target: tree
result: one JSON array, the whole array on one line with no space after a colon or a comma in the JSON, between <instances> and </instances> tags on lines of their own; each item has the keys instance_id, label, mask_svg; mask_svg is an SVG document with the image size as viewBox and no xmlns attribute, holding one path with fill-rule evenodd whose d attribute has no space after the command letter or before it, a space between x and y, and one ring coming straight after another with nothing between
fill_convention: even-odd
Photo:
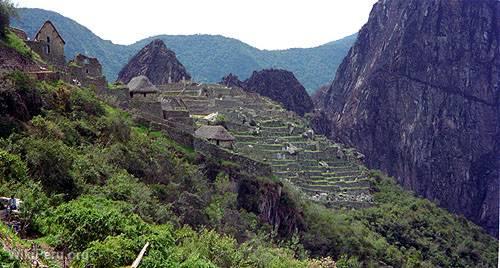
<instances>
[{"instance_id":1,"label":"tree","mask_svg":"<svg viewBox=\"0 0 500 268\"><path fill-rule=\"evenodd\" d=\"M10 23L10 18L15 15L16 15L16 12L14 4L9 0L0 0L0 38L5 38L7 33L7 28L9 27Z\"/></svg>"}]
</instances>

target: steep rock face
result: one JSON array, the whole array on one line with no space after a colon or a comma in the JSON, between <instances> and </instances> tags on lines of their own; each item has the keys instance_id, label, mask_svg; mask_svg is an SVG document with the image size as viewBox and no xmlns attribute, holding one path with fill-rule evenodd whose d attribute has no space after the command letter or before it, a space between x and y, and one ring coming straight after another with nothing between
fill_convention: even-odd
<instances>
[{"instance_id":1,"label":"steep rock face","mask_svg":"<svg viewBox=\"0 0 500 268\"><path fill-rule=\"evenodd\" d=\"M298 210L296 206L286 192L282 192L282 185L271 183L267 183L256 180L243 179L239 182L237 202L238 202L238 207L254 213L259 216L261 220L270 224L281 237L286 237L290 236L296 232L305 229L306 225L303 218L302 212Z\"/></svg>"},{"instance_id":2,"label":"steep rock face","mask_svg":"<svg viewBox=\"0 0 500 268\"><path fill-rule=\"evenodd\" d=\"M243 88L244 86L243 82L239 80L238 76L235 75L231 73L228 75L224 76L219 84L226 85L224 86L231 87L238 87Z\"/></svg>"},{"instance_id":3,"label":"steep rock face","mask_svg":"<svg viewBox=\"0 0 500 268\"><path fill-rule=\"evenodd\" d=\"M304 114L312 111L314 107L311 99L305 89L291 72L285 70L271 69L267 69L259 71L254 71L251 77L244 82L244 89L258 93L263 96L265 96L283 104L286 109L293 111L302 116Z\"/></svg>"},{"instance_id":4,"label":"steep rock face","mask_svg":"<svg viewBox=\"0 0 500 268\"><path fill-rule=\"evenodd\" d=\"M159 85L178 82L184 79L189 81L191 78L183 65L178 61L174 52L168 49L162 40L156 39L149 44L137 53L121 71L118 75L118 81L122 82L126 84L134 77L141 75L147 76L154 85Z\"/></svg>"},{"instance_id":5,"label":"steep rock face","mask_svg":"<svg viewBox=\"0 0 500 268\"><path fill-rule=\"evenodd\" d=\"M331 127L330 137L357 147L366 157L367 164L371 167L381 169L396 177L402 185L454 212L463 215L482 226L491 234L498 235L498 225L500 150L500 44L499 38L500 24L500 2L496 0L384 0L375 4L368 22L361 30L357 41L339 68L336 79L319 105L328 116L315 122L323 129L325 124Z\"/></svg>"},{"instance_id":6,"label":"steep rock face","mask_svg":"<svg viewBox=\"0 0 500 268\"><path fill-rule=\"evenodd\" d=\"M315 92L311 97L312 100L315 108L317 108L321 109L322 107L322 102L327 94L329 90L331 85L329 84L321 86L319 89L318 88Z\"/></svg>"},{"instance_id":7,"label":"steep rock face","mask_svg":"<svg viewBox=\"0 0 500 268\"><path fill-rule=\"evenodd\" d=\"M281 103L288 110L293 111L302 116L306 113L312 112L314 108L313 102L305 89L296 78L293 73L285 70L273 69L265 69L260 71L254 71L250 78L244 81L240 81L237 76L230 74L224 77L220 83L231 87L238 86L248 91L255 92L263 96L269 97L273 100Z\"/></svg>"}]
</instances>

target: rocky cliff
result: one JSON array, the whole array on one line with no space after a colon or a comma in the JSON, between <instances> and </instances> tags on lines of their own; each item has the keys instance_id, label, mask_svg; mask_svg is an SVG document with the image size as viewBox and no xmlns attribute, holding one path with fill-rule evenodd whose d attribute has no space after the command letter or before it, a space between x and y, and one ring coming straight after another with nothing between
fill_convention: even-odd
<instances>
[{"instance_id":1,"label":"rocky cliff","mask_svg":"<svg viewBox=\"0 0 500 268\"><path fill-rule=\"evenodd\" d=\"M156 39L149 44L137 53L120 72L118 75L118 81L122 82L126 84L134 77L141 75L147 76L154 85L159 85L178 82L184 79L189 81L191 78L183 65L178 61L174 52L168 49L162 40Z\"/></svg>"},{"instance_id":2,"label":"rocky cliff","mask_svg":"<svg viewBox=\"0 0 500 268\"><path fill-rule=\"evenodd\" d=\"M229 74L223 77L220 83L220 84L224 85L228 87L238 87L242 88L244 87L244 83L240 80L238 76L237 76L232 73Z\"/></svg>"},{"instance_id":3,"label":"rocky cliff","mask_svg":"<svg viewBox=\"0 0 500 268\"><path fill-rule=\"evenodd\" d=\"M493 0L383 0L374 5L368 22L359 33L358 39L339 68L335 80L320 104L327 119L321 118L316 121L320 129L329 129L331 137L358 148L366 157L367 164L373 168L379 168L396 177L402 185L454 212L461 214L482 226L492 235L498 234L500 147L500 40L500 1Z\"/></svg>"},{"instance_id":4,"label":"rocky cliff","mask_svg":"<svg viewBox=\"0 0 500 268\"><path fill-rule=\"evenodd\" d=\"M247 91L254 92L267 97L284 105L286 109L293 111L302 116L306 113L312 112L314 107L312 100L305 89L296 78L293 73L285 70L275 69L266 69L259 71L254 71L251 76L251 77L244 81L239 81L238 77L231 74L222 79L221 84L224 84L230 87L235 86L241 87Z\"/></svg>"},{"instance_id":5,"label":"rocky cliff","mask_svg":"<svg viewBox=\"0 0 500 268\"><path fill-rule=\"evenodd\" d=\"M327 84L322 86L318 89L317 89L311 97L312 100L315 107L321 109L322 107L322 102L325 98L325 97L329 90L331 85L329 84Z\"/></svg>"}]
</instances>

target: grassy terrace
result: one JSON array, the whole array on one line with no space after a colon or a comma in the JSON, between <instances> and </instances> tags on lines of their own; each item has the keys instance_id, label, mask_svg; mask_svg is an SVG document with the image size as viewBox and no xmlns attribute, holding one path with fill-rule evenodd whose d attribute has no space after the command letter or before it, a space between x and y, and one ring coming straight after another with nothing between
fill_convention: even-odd
<instances>
[{"instance_id":1,"label":"grassy terrace","mask_svg":"<svg viewBox=\"0 0 500 268\"><path fill-rule=\"evenodd\" d=\"M230 130L236 139L234 151L242 155L270 164L278 179L290 179L298 188L303 190L313 198L318 187L324 187L324 192L333 196L329 199L342 200L336 193L354 190L358 192L363 192L364 196L370 196L370 183L365 179L363 171L356 163L351 162L344 156L353 153L347 150L342 150L343 146L330 142L325 136L317 135L311 140L303 136L304 132L308 130L308 122L304 119L289 113L280 106L266 98L250 96L246 93L229 89L223 86L211 85L187 85L185 89L177 87L162 88L165 96L181 95L191 114L204 115L216 112L223 114ZM291 154L285 149L289 143L297 149L295 153ZM356 202L356 196L348 195L345 200L349 203ZM204 94L198 95L201 89L207 89L210 97ZM366 202L366 198L364 198L359 202ZM335 152L341 152L338 156Z\"/></svg>"}]
</instances>

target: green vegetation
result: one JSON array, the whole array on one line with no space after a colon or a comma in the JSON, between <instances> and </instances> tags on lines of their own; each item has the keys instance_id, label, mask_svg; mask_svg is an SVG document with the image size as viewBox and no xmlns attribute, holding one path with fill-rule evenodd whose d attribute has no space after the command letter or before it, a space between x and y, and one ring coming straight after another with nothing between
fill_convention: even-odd
<instances>
[{"instance_id":1,"label":"green vegetation","mask_svg":"<svg viewBox=\"0 0 500 268\"><path fill-rule=\"evenodd\" d=\"M15 7L11 0L0 0L0 45L4 45L11 48L15 49L17 52L26 57L40 61L41 59L39 55L35 53L26 45L24 41L20 39L17 35L10 31L9 28L11 21L12 17L17 17L17 12Z\"/></svg>"},{"instance_id":2,"label":"green vegetation","mask_svg":"<svg viewBox=\"0 0 500 268\"><path fill-rule=\"evenodd\" d=\"M173 267L265 267L268 262L295 267L305 267L308 260L296 260L292 250L276 247L270 239L263 238L256 232L263 224L254 213L238 210L236 196L230 185L230 177L222 171L231 167L202 161L192 149L181 146L162 134L134 124L127 114L102 103L88 90L70 86L61 82L51 83L33 81L19 72L2 78L13 81L16 93L25 92L36 94L44 101L37 102L41 107L34 112L20 115L15 113L15 106L2 108L2 116L11 115L11 120L25 122L17 128L13 128L0 139L0 196L15 195L23 200L20 218L22 225L21 234L38 237L41 243L46 243L56 250L83 253L73 261L76 268L91 264L97 267L113 267L129 265L146 241L152 243L142 267L157 267L169 264ZM267 252L266 263L259 257L258 252ZM12 92L7 92L2 97L8 97ZM210 174L220 174L212 179ZM244 240L248 244L239 244Z\"/></svg>"},{"instance_id":3,"label":"green vegetation","mask_svg":"<svg viewBox=\"0 0 500 268\"><path fill-rule=\"evenodd\" d=\"M22 55L26 57L34 59L41 60L40 56L34 52L26 45L24 41L19 38L18 36L13 33L9 31L7 31L5 42L7 46L12 48L14 49Z\"/></svg>"},{"instance_id":4,"label":"green vegetation","mask_svg":"<svg viewBox=\"0 0 500 268\"><path fill-rule=\"evenodd\" d=\"M0 0L0 39L4 39L6 37L7 33L7 29L10 25L11 19L12 16L16 15L16 11L13 3L9 0Z\"/></svg>"},{"instance_id":5,"label":"green vegetation","mask_svg":"<svg viewBox=\"0 0 500 268\"><path fill-rule=\"evenodd\" d=\"M373 207L338 213L331 213L323 207L309 203L304 211L309 230L304 234L302 242L306 248L321 256L330 255L341 262L360 263L370 266L390 265L394 267L495 267L498 259L497 255L498 249L497 241L489 236L477 226L460 217L454 216L427 200L417 198L402 189L391 179L378 172L373 172L369 175L374 181L376 190L375 197L375 203Z\"/></svg>"},{"instance_id":6,"label":"green vegetation","mask_svg":"<svg viewBox=\"0 0 500 268\"><path fill-rule=\"evenodd\" d=\"M118 267L130 264L147 241L151 245L140 267L325 267L335 259L338 267L377 267L388 265L395 267L494 267L497 262L497 242L465 219L453 216L430 202L412 196L383 175L374 172L368 177L373 181L375 202L372 207L358 210L332 210L311 202L286 183L279 189L283 194L274 200L273 186L279 185L275 178L257 178L249 174L238 173L239 165L223 159L207 159L188 148L181 146L163 134L135 124L128 114L102 103L90 90L74 87L61 82L51 83L31 81L20 72L3 78L15 84L14 88L0 92L0 98L7 100L16 95L18 103L6 100L0 110L0 118L7 117L18 127L5 129L0 139L0 196L15 195L23 200L20 218L22 223L21 234L37 238L38 243L47 244L55 250L79 253L72 263L75 267ZM276 226L266 223L259 209L272 205L272 215L294 215L298 217L297 229L286 235L281 234ZM16 108L20 102L31 109L20 114ZM0 251L0 260L15 263L6 253ZM282 228L287 228L294 218L290 217L280 223ZM238 183L246 183L246 198L238 188ZM8 232L0 227L0 235Z\"/></svg>"},{"instance_id":7,"label":"green vegetation","mask_svg":"<svg viewBox=\"0 0 500 268\"><path fill-rule=\"evenodd\" d=\"M38 9L30 9L20 8L19 13L19 19L13 22L14 26L25 30L32 37L46 19L50 19L56 26L67 42L65 50L68 59L80 53L99 58L104 68L104 73L110 81L115 80L118 73L133 55L154 39L160 38L176 53L178 58L192 75L194 80L202 82L219 82L222 77L230 73L237 75L242 79L248 78L254 70L258 70L266 68L282 68L293 72L297 78L310 93L333 79L337 68L356 39L356 35L352 35L340 40L334 41L315 48L279 50L260 50L238 40L221 36L205 35L176 36L168 35L157 36L141 40L129 46L117 45L100 38L78 23L57 13Z\"/></svg>"},{"instance_id":8,"label":"green vegetation","mask_svg":"<svg viewBox=\"0 0 500 268\"><path fill-rule=\"evenodd\" d=\"M0 261L1 267L10 268L16 268L21 267L20 264L20 262L14 258L8 253L6 252L2 249L0 249Z\"/></svg>"}]
</instances>

